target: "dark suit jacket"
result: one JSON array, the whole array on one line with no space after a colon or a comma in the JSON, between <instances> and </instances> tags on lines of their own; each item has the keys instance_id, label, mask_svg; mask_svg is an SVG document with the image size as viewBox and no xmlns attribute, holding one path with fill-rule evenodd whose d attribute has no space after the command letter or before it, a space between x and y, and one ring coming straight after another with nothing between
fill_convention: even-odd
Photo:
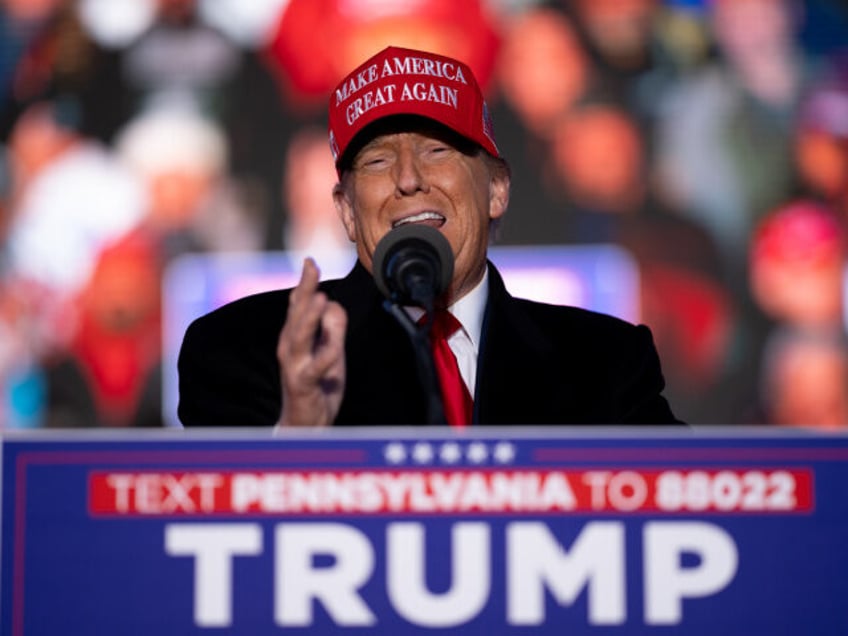
<instances>
[{"instance_id":1,"label":"dark suit jacket","mask_svg":"<svg viewBox=\"0 0 848 636\"><path fill-rule=\"evenodd\" d=\"M661 392L665 385L649 328L577 308L548 305L510 297L497 270L489 264L489 292L479 353L474 421L480 425L563 424L664 424L677 422ZM287 311L289 289L242 298L196 320L187 330L179 357L180 397L178 415L185 426L274 425L280 414L281 394L276 345ZM426 423L426 402L408 335L382 305L383 299L370 274L359 264L343 279L323 282L321 288L349 312L346 342L347 383L336 425L404 425Z\"/></svg>"}]
</instances>

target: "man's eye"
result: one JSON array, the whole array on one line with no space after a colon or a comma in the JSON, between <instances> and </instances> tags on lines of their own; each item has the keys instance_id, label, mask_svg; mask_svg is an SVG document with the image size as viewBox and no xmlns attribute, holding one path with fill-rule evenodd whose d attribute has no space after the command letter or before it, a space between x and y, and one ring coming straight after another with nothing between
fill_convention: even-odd
<instances>
[{"instance_id":1,"label":"man's eye","mask_svg":"<svg viewBox=\"0 0 848 636\"><path fill-rule=\"evenodd\" d=\"M429 148L428 153L432 155L441 155L450 151L450 147L446 145L437 145Z\"/></svg>"},{"instance_id":2,"label":"man's eye","mask_svg":"<svg viewBox=\"0 0 848 636\"><path fill-rule=\"evenodd\" d=\"M363 156L358 163L360 167L366 168L370 168L379 167L383 165L387 162L387 157L380 155Z\"/></svg>"}]
</instances>

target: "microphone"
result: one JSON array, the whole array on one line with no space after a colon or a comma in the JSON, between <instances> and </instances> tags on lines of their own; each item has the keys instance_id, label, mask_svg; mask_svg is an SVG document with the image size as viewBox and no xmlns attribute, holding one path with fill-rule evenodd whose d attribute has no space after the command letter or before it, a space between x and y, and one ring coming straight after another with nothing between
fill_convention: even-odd
<instances>
[{"instance_id":1,"label":"microphone","mask_svg":"<svg viewBox=\"0 0 848 636\"><path fill-rule=\"evenodd\" d=\"M373 274L378 288L392 303L419 306L430 312L435 299L447 289L452 279L454 264L453 252L446 238L436 229L427 225L407 224L392 230L379 241L375 249L373 260Z\"/></svg>"}]
</instances>

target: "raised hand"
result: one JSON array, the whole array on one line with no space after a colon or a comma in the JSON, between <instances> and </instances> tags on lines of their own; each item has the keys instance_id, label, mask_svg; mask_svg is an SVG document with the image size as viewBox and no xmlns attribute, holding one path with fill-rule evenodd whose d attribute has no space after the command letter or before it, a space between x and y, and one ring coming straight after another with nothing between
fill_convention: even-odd
<instances>
[{"instance_id":1,"label":"raised hand","mask_svg":"<svg viewBox=\"0 0 848 636\"><path fill-rule=\"evenodd\" d=\"M328 426L332 424L339 410L345 386L346 373L344 344L347 325L347 315L343 307L318 289L320 273L313 259L309 258L304 261L301 279L291 293L286 321L280 334L277 349L282 389L282 411L278 426Z\"/></svg>"}]
</instances>

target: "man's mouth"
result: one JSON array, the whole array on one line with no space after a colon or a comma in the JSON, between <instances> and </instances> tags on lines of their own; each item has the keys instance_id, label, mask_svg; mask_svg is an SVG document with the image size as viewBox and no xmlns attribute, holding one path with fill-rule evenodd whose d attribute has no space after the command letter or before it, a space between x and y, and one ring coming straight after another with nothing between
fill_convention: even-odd
<instances>
[{"instance_id":1,"label":"man's mouth","mask_svg":"<svg viewBox=\"0 0 848 636\"><path fill-rule=\"evenodd\" d=\"M438 213L431 211L426 211L397 220L392 225L392 229L408 224L414 224L414 223L430 225L437 228L442 226L445 222L445 217Z\"/></svg>"}]
</instances>

